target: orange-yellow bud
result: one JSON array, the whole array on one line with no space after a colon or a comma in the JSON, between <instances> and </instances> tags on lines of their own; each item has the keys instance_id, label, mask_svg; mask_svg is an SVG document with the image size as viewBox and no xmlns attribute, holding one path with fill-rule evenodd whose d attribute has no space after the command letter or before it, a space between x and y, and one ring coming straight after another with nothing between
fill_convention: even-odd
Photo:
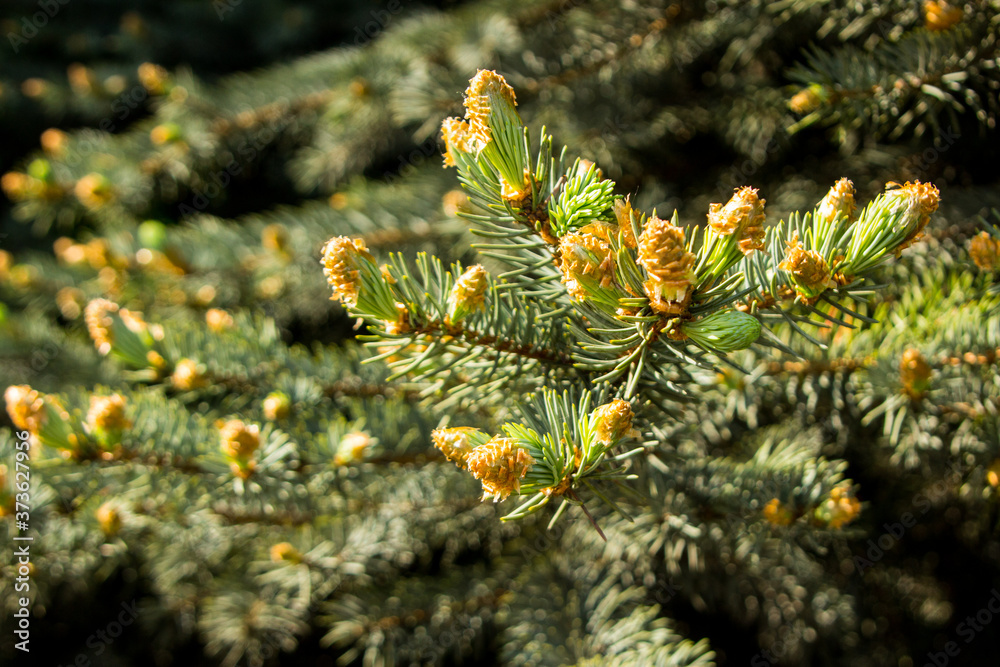
<instances>
[{"instance_id":1,"label":"orange-yellow bud","mask_svg":"<svg viewBox=\"0 0 1000 667\"><path fill-rule=\"evenodd\" d=\"M930 388L930 382L932 375L932 369L919 351L913 348L909 348L903 353L900 365L900 379L905 393L915 399L921 398Z\"/></svg>"},{"instance_id":2,"label":"orange-yellow bud","mask_svg":"<svg viewBox=\"0 0 1000 667\"><path fill-rule=\"evenodd\" d=\"M234 325L234 319L230 313L222 309L216 308L212 308L206 311L206 323L209 329L216 333L221 333L232 329Z\"/></svg>"},{"instance_id":3,"label":"orange-yellow bud","mask_svg":"<svg viewBox=\"0 0 1000 667\"><path fill-rule=\"evenodd\" d=\"M296 563L301 562L301 558L302 554L291 544L287 542L282 542L274 545L270 548L269 553L270 557L273 562L287 562Z\"/></svg>"},{"instance_id":4,"label":"orange-yellow bud","mask_svg":"<svg viewBox=\"0 0 1000 667\"><path fill-rule=\"evenodd\" d=\"M360 283L359 262L364 261L374 262L374 258L369 254L363 239L351 239L345 236L338 236L330 239L324 249L322 261L326 278L333 290L332 300L341 300L346 307L356 307L361 287Z\"/></svg>"},{"instance_id":5,"label":"orange-yellow bud","mask_svg":"<svg viewBox=\"0 0 1000 667\"><path fill-rule=\"evenodd\" d=\"M969 248L969 255L978 268L983 271L994 271L1000 264L1000 240L995 237L987 231L983 231L977 235L971 240Z\"/></svg>"},{"instance_id":6,"label":"orange-yellow bud","mask_svg":"<svg viewBox=\"0 0 1000 667\"><path fill-rule=\"evenodd\" d=\"M291 401L288 395L280 391L271 393L263 400L263 411L265 418L271 421L279 421L289 417L291 410Z\"/></svg>"},{"instance_id":7,"label":"orange-yellow bud","mask_svg":"<svg viewBox=\"0 0 1000 667\"><path fill-rule=\"evenodd\" d=\"M442 134L445 144L444 167L456 166L455 151L468 154L477 152L479 148L479 140L473 132L469 123L458 118L451 117L444 120L442 124Z\"/></svg>"},{"instance_id":8,"label":"orange-yellow bud","mask_svg":"<svg viewBox=\"0 0 1000 667\"><path fill-rule=\"evenodd\" d=\"M106 502L99 507L95 514L99 525L103 533L109 537L113 536L119 532L122 526L122 519L120 513L112 503Z\"/></svg>"},{"instance_id":9,"label":"orange-yellow bud","mask_svg":"<svg viewBox=\"0 0 1000 667\"><path fill-rule=\"evenodd\" d=\"M812 85L799 91L789 100L788 106L794 113L802 115L812 112L819 108L823 102L823 98Z\"/></svg>"},{"instance_id":10,"label":"orange-yellow bud","mask_svg":"<svg viewBox=\"0 0 1000 667\"><path fill-rule=\"evenodd\" d=\"M370 448L373 442L372 437L364 432L356 431L344 435L339 444L337 452L334 458L334 464L343 466L361 461L364 456L366 451Z\"/></svg>"},{"instance_id":11,"label":"orange-yellow bud","mask_svg":"<svg viewBox=\"0 0 1000 667\"><path fill-rule=\"evenodd\" d=\"M749 187L743 187L738 189L732 198L724 205L716 203L711 204L708 216L708 226L720 236L736 235L739 246L744 255L748 255L754 250L763 250L764 226L765 217L764 210L765 200L759 198L756 189Z\"/></svg>"},{"instance_id":12,"label":"orange-yellow bud","mask_svg":"<svg viewBox=\"0 0 1000 667\"><path fill-rule=\"evenodd\" d=\"M468 456L475 446L470 437L482 433L477 429L470 427L451 427L453 428L438 429L434 430L431 435L434 446L442 452L447 459L454 462L460 467L464 467Z\"/></svg>"},{"instance_id":13,"label":"orange-yellow bud","mask_svg":"<svg viewBox=\"0 0 1000 667\"><path fill-rule=\"evenodd\" d=\"M963 17L963 12L961 8L953 6L948 2L943 0L926 0L924 3L925 17L925 26L928 30L935 31L941 31L950 28L959 22Z\"/></svg>"},{"instance_id":14,"label":"orange-yellow bud","mask_svg":"<svg viewBox=\"0 0 1000 667\"><path fill-rule=\"evenodd\" d=\"M803 249L800 244L797 231L791 240L787 245L785 258L777 267L791 274L794 287L799 294L808 299L817 297L827 289L837 285L831 278L831 272L825 259L816 251Z\"/></svg>"},{"instance_id":15,"label":"orange-yellow bud","mask_svg":"<svg viewBox=\"0 0 1000 667\"><path fill-rule=\"evenodd\" d=\"M55 299L56 304L59 309L62 316L68 320L75 320L82 314L85 303L85 298L84 293L80 289L73 287L64 287L56 292Z\"/></svg>"},{"instance_id":16,"label":"orange-yellow bud","mask_svg":"<svg viewBox=\"0 0 1000 667\"><path fill-rule=\"evenodd\" d=\"M1000 487L1000 459L995 459L986 470L986 481L994 488Z\"/></svg>"},{"instance_id":17,"label":"orange-yellow bud","mask_svg":"<svg viewBox=\"0 0 1000 667\"><path fill-rule=\"evenodd\" d=\"M131 427L131 421L126 418L125 413L126 402L124 396L116 393L109 396L91 396L90 403L90 408L87 415L87 423L91 428L106 431L119 431Z\"/></svg>"},{"instance_id":18,"label":"orange-yellow bud","mask_svg":"<svg viewBox=\"0 0 1000 667\"><path fill-rule=\"evenodd\" d=\"M591 289L608 287L613 283L614 262L609 243L595 234L593 225L589 225L576 232L572 232L563 236L559 243L560 265L563 275L562 281L571 295L581 300L590 296Z\"/></svg>"},{"instance_id":19,"label":"orange-yellow bud","mask_svg":"<svg viewBox=\"0 0 1000 667\"><path fill-rule=\"evenodd\" d=\"M448 312L446 318L448 323L454 325L461 323L469 314L483 308L486 291L488 287L488 274L483 266L477 264L467 269L457 279L451 291L448 301Z\"/></svg>"},{"instance_id":20,"label":"orange-yellow bud","mask_svg":"<svg viewBox=\"0 0 1000 667\"><path fill-rule=\"evenodd\" d=\"M467 468L475 478L482 482L484 493L483 500L492 495L495 501L504 499L513 493L519 492L521 480L535 461L528 451L509 438L498 436L486 443L475 448L466 457Z\"/></svg>"},{"instance_id":21,"label":"orange-yellow bud","mask_svg":"<svg viewBox=\"0 0 1000 667\"><path fill-rule=\"evenodd\" d=\"M195 361L188 358L182 358L176 364L170 379L173 386L180 391L189 391L204 386L206 383L205 375L203 367Z\"/></svg>"},{"instance_id":22,"label":"orange-yellow bud","mask_svg":"<svg viewBox=\"0 0 1000 667\"><path fill-rule=\"evenodd\" d=\"M654 310L666 314L678 314L694 279L693 268L697 258L695 254L688 251L685 244L684 230L668 221L660 219L654 215L646 224L638 241L638 263L643 266L651 278L644 282L644 290Z\"/></svg>"},{"instance_id":23,"label":"orange-yellow bud","mask_svg":"<svg viewBox=\"0 0 1000 667\"><path fill-rule=\"evenodd\" d=\"M842 215L846 216L849 223L854 221L856 208L855 197L855 192L853 184L849 179L841 178L835 183L817 206L816 217L817 221L833 222Z\"/></svg>"},{"instance_id":24,"label":"orange-yellow bud","mask_svg":"<svg viewBox=\"0 0 1000 667\"><path fill-rule=\"evenodd\" d=\"M154 127L150 132L150 141L155 145L162 145L176 141L181 138L181 129L176 123L165 123Z\"/></svg>"},{"instance_id":25,"label":"orange-yellow bud","mask_svg":"<svg viewBox=\"0 0 1000 667\"><path fill-rule=\"evenodd\" d=\"M169 75L166 69L158 65L146 62L142 64L138 67L138 77L140 82L147 91L155 95L163 94L165 92L166 84Z\"/></svg>"},{"instance_id":26,"label":"orange-yellow bud","mask_svg":"<svg viewBox=\"0 0 1000 667\"><path fill-rule=\"evenodd\" d=\"M15 427L28 431L35 441L69 452L78 452L81 444L80 438L71 423L69 414L55 397L43 394L27 385L15 385L7 388L4 394L8 413Z\"/></svg>"},{"instance_id":27,"label":"orange-yellow bud","mask_svg":"<svg viewBox=\"0 0 1000 667\"><path fill-rule=\"evenodd\" d=\"M113 189L109 181L102 175L95 173L91 173L79 179L74 187L74 193L79 201L88 208L96 210L108 204L113 198L114 194Z\"/></svg>"},{"instance_id":28,"label":"orange-yellow bud","mask_svg":"<svg viewBox=\"0 0 1000 667\"><path fill-rule=\"evenodd\" d=\"M795 517L785 504L781 503L777 498L773 498L767 503L763 509L763 513L765 520L774 525L783 526L791 525Z\"/></svg>"},{"instance_id":29,"label":"orange-yellow bud","mask_svg":"<svg viewBox=\"0 0 1000 667\"><path fill-rule=\"evenodd\" d=\"M937 210L940 200L939 190L933 184L916 181L903 184L892 182L887 184L886 197L896 200L897 204L907 208L902 221L909 233L895 250L898 252L907 247L920 238L930 219L931 214Z\"/></svg>"},{"instance_id":30,"label":"orange-yellow bud","mask_svg":"<svg viewBox=\"0 0 1000 667\"><path fill-rule=\"evenodd\" d=\"M631 222L633 217L636 215L627 196L624 198L615 199L613 205L613 210L622 236L623 242L626 247L637 248L637 242Z\"/></svg>"},{"instance_id":31,"label":"orange-yellow bud","mask_svg":"<svg viewBox=\"0 0 1000 667\"><path fill-rule=\"evenodd\" d=\"M246 460L256 452L260 445L259 432L259 427L253 424L249 425L238 419L232 419L218 424L220 436L220 447L226 456L234 460Z\"/></svg>"},{"instance_id":32,"label":"orange-yellow bud","mask_svg":"<svg viewBox=\"0 0 1000 667\"><path fill-rule=\"evenodd\" d=\"M513 107L517 105L515 94L512 88L502 76L491 70L479 70L470 82L465 94L466 117L470 122L470 128L482 145L489 142L491 138L491 131L489 125L490 110L493 105L506 103Z\"/></svg>"},{"instance_id":33,"label":"orange-yellow bud","mask_svg":"<svg viewBox=\"0 0 1000 667\"><path fill-rule=\"evenodd\" d=\"M32 433L37 433L46 421L45 402L42 394L28 385L12 385L7 388L5 392L6 409L16 428L26 430Z\"/></svg>"},{"instance_id":34,"label":"orange-yellow bud","mask_svg":"<svg viewBox=\"0 0 1000 667\"><path fill-rule=\"evenodd\" d=\"M288 248L288 231L286 227L278 223L273 223L264 227L261 233L262 246L266 249L278 252L286 252Z\"/></svg>"},{"instance_id":35,"label":"orange-yellow bud","mask_svg":"<svg viewBox=\"0 0 1000 667\"><path fill-rule=\"evenodd\" d=\"M817 519L826 524L831 528L838 529L851 522L860 515L861 503L855 498L850 496L846 488L838 486L832 489L828 498L816 508L814 515Z\"/></svg>"},{"instance_id":36,"label":"orange-yellow bud","mask_svg":"<svg viewBox=\"0 0 1000 667\"><path fill-rule=\"evenodd\" d=\"M597 440L606 446L610 446L629 433L632 427L633 413L631 406L627 401L620 399L615 399L610 402L599 407L593 411L592 416Z\"/></svg>"},{"instance_id":37,"label":"orange-yellow bud","mask_svg":"<svg viewBox=\"0 0 1000 667\"><path fill-rule=\"evenodd\" d=\"M43 149L48 155L55 157L59 157L64 154L66 145L68 141L68 135L64 132L55 128L51 128L44 131L40 137L40 142Z\"/></svg>"},{"instance_id":38,"label":"orange-yellow bud","mask_svg":"<svg viewBox=\"0 0 1000 667\"><path fill-rule=\"evenodd\" d=\"M454 216L461 212L469 212L471 209L468 196L461 190L449 190L442 198L442 209L447 216ZM452 166L447 164L444 166Z\"/></svg>"}]
</instances>

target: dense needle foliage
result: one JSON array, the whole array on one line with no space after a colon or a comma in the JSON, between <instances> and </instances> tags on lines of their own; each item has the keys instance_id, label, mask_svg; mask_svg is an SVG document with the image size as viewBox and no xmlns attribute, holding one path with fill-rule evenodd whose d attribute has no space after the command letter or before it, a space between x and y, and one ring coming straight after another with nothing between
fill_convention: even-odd
<instances>
[{"instance_id":1,"label":"dense needle foliage","mask_svg":"<svg viewBox=\"0 0 1000 667\"><path fill-rule=\"evenodd\" d=\"M15 1L0 8L0 108L3 205L0 209L0 356L6 412L0 418L0 540L31 536L29 563L0 558L1 656L39 664L370 665L991 665L997 655L1000 572L1000 212L998 2L766 0L367 2L241 2L237 0L69 4ZM31 654L18 651L17 616L28 597Z\"/></svg>"}]
</instances>

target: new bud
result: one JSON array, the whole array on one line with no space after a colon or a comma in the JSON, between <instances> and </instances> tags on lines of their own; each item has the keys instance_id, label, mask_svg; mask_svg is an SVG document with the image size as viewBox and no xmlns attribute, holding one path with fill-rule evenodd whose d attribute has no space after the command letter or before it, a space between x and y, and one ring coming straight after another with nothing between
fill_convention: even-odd
<instances>
[{"instance_id":1,"label":"new bud","mask_svg":"<svg viewBox=\"0 0 1000 667\"><path fill-rule=\"evenodd\" d=\"M475 142L480 154L499 171L504 198L513 201L522 201L531 192L526 152L523 143L523 124L515 108L517 103L514 92L502 76L491 70L479 70L466 90L464 103L470 131L475 137Z\"/></svg>"},{"instance_id":2,"label":"new bud","mask_svg":"<svg viewBox=\"0 0 1000 667\"><path fill-rule=\"evenodd\" d=\"M918 400L925 395L931 386L932 369L918 350L910 347L903 353L900 365L900 379L905 393L912 398Z\"/></svg>"},{"instance_id":3,"label":"new bud","mask_svg":"<svg viewBox=\"0 0 1000 667\"><path fill-rule=\"evenodd\" d=\"M947 30L961 21L963 17L963 10L959 7L953 6L948 2L944 0L927 0L924 2L925 16L925 27L931 31L938 31Z\"/></svg>"},{"instance_id":4,"label":"new bud","mask_svg":"<svg viewBox=\"0 0 1000 667\"><path fill-rule=\"evenodd\" d=\"M302 554L291 544L287 542L282 542L273 545L269 551L270 558L274 562L283 562L297 563L301 562Z\"/></svg>"},{"instance_id":5,"label":"new bud","mask_svg":"<svg viewBox=\"0 0 1000 667\"><path fill-rule=\"evenodd\" d=\"M445 144L444 167L450 167L458 165L455 158L457 154L477 154L480 147L479 141L476 134L474 134L469 123L458 118L451 117L444 120L442 124L442 136Z\"/></svg>"},{"instance_id":6,"label":"new bud","mask_svg":"<svg viewBox=\"0 0 1000 667\"><path fill-rule=\"evenodd\" d=\"M889 183L886 191L867 206L858 220L851 228L851 233L843 262L838 265L838 270L846 276L856 275L869 270L883 262L890 251L897 255L919 238L930 219L931 214L937 209L940 199L939 191L933 184L917 182L903 184Z\"/></svg>"},{"instance_id":7,"label":"new bud","mask_svg":"<svg viewBox=\"0 0 1000 667\"><path fill-rule=\"evenodd\" d=\"M218 308L212 308L206 311L205 320L210 331L217 333L222 333L233 328L235 324L233 316L225 310Z\"/></svg>"},{"instance_id":8,"label":"new bud","mask_svg":"<svg viewBox=\"0 0 1000 667\"><path fill-rule=\"evenodd\" d=\"M763 509L763 515L766 521L774 525L781 526L786 526L791 524L794 520L794 516L787 506L776 498L772 498Z\"/></svg>"},{"instance_id":9,"label":"new bud","mask_svg":"<svg viewBox=\"0 0 1000 667\"><path fill-rule=\"evenodd\" d=\"M593 225L589 225L576 232L572 232L562 237L559 245L560 265L563 275L562 281L570 294L580 300L591 298L601 298L601 290L606 290L612 286L614 273L614 262L609 242L594 232L598 229Z\"/></svg>"},{"instance_id":10,"label":"new bud","mask_svg":"<svg viewBox=\"0 0 1000 667\"><path fill-rule=\"evenodd\" d=\"M822 294L825 290L837 286L831 276L831 272L825 259L816 251L802 249L797 231L792 239L787 245L785 258L777 267L788 272L796 292L807 299L812 299Z\"/></svg>"},{"instance_id":11,"label":"new bud","mask_svg":"<svg viewBox=\"0 0 1000 667\"><path fill-rule=\"evenodd\" d=\"M332 238L325 245L321 261L327 281L333 289L331 300L341 300L345 307L382 321L392 330L400 333L407 330L409 314L397 291L393 287L395 281L388 266L379 267L374 258L368 251L363 240L341 236Z\"/></svg>"},{"instance_id":12,"label":"new bud","mask_svg":"<svg viewBox=\"0 0 1000 667\"><path fill-rule=\"evenodd\" d=\"M272 223L264 227L261 232L261 243L264 248L279 253L287 253L289 248L289 234L287 228L283 225L279 223Z\"/></svg>"},{"instance_id":13,"label":"new bud","mask_svg":"<svg viewBox=\"0 0 1000 667\"><path fill-rule=\"evenodd\" d=\"M708 226L720 236L734 236L743 254L748 255L754 250L763 250L763 240L765 232L763 226L765 219L764 208L765 200L759 198L756 189L749 187L743 187L738 189L731 199L724 205L713 203L708 214Z\"/></svg>"},{"instance_id":14,"label":"new bud","mask_svg":"<svg viewBox=\"0 0 1000 667\"><path fill-rule=\"evenodd\" d=\"M855 219L856 203L853 183L845 178L840 178L817 205L815 220L831 224L844 216L850 225Z\"/></svg>"},{"instance_id":15,"label":"new bud","mask_svg":"<svg viewBox=\"0 0 1000 667\"><path fill-rule=\"evenodd\" d=\"M11 385L4 391L7 411L16 428L28 431L37 442L68 452L79 452L80 439L74 431L69 414L61 405L56 398L34 390L29 385Z\"/></svg>"},{"instance_id":16,"label":"new bud","mask_svg":"<svg viewBox=\"0 0 1000 667\"><path fill-rule=\"evenodd\" d=\"M86 423L90 432L103 446L108 447L114 446L120 441L122 431L131 427L132 423L125 415L125 399L120 393L107 396L90 396L90 408L87 415Z\"/></svg>"},{"instance_id":17,"label":"new bud","mask_svg":"<svg viewBox=\"0 0 1000 667\"><path fill-rule=\"evenodd\" d=\"M597 441L606 446L612 446L629 433L632 427L633 413L631 406L628 402L620 399L616 399L593 410L591 417L595 430Z\"/></svg>"},{"instance_id":18,"label":"new bud","mask_svg":"<svg viewBox=\"0 0 1000 667\"><path fill-rule=\"evenodd\" d=\"M175 123L166 123L157 126L152 129L150 133L150 141L155 145L162 145L174 142L180 139L182 135L182 129Z\"/></svg>"},{"instance_id":19,"label":"new bud","mask_svg":"<svg viewBox=\"0 0 1000 667\"><path fill-rule=\"evenodd\" d=\"M502 76L491 70L479 70L471 80L465 94L464 105L466 109L466 117L470 122L471 127L484 145L492 139L491 121L500 116L509 115L517 116L515 108L517 104L514 91Z\"/></svg>"},{"instance_id":20,"label":"new bud","mask_svg":"<svg viewBox=\"0 0 1000 667\"><path fill-rule=\"evenodd\" d=\"M74 187L74 193L79 201L88 208L95 210L101 208L110 202L114 197L114 192L110 181L100 174L91 173L78 180Z\"/></svg>"},{"instance_id":21,"label":"new bud","mask_svg":"<svg viewBox=\"0 0 1000 667\"><path fill-rule=\"evenodd\" d=\"M181 391L190 391L205 386L207 383L204 366L189 358L184 358L178 361L170 378L171 384L177 389Z\"/></svg>"},{"instance_id":22,"label":"new bud","mask_svg":"<svg viewBox=\"0 0 1000 667\"><path fill-rule=\"evenodd\" d=\"M55 128L49 128L42 133L40 137L40 143L44 151L49 155L53 157L62 157L65 152L66 146L68 142L68 135L64 132Z\"/></svg>"},{"instance_id":23,"label":"new bud","mask_svg":"<svg viewBox=\"0 0 1000 667\"><path fill-rule=\"evenodd\" d=\"M694 342L708 349L725 353L748 348L759 337L761 330L761 324L756 318L746 313L734 310L729 310L715 313L699 320L684 323L681 328L682 332Z\"/></svg>"},{"instance_id":24,"label":"new bud","mask_svg":"<svg viewBox=\"0 0 1000 667\"><path fill-rule=\"evenodd\" d=\"M626 247L633 248L637 248L637 242L632 224L633 219L638 216L632 207L628 197L621 198L616 198L613 203L612 207L621 233L623 242Z\"/></svg>"},{"instance_id":25,"label":"new bud","mask_svg":"<svg viewBox=\"0 0 1000 667\"><path fill-rule=\"evenodd\" d=\"M496 436L488 442L475 448L466 458L467 467L471 474L482 483L484 492L483 501L492 495L495 501L507 498L510 494L519 492L521 480L535 461L528 451L519 445L514 439L500 436Z\"/></svg>"},{"instance_id":26,"label":"new bud","mask_svg":"<svg viewBox=\"0 0 1000 667\"><path fill-rule=\"evenodd\" d=\"M466 270L456 281L449 296L446 322L450 325L458 325L471 313L482 309L485 301L485 294L488 287L488 275L484 267L480 265L474 265Z\"/></svg>"},{"instance_id":27,"label":"new bud","mask_svg":"<svg viewBox=\"0 0 1000 667\"><path fill-rule=\"evenodd\" d=\"M1000 239L998 239L985 230L977 235L971 240L969 248L969 255L978 268L983 271L994 271L1000 264Z\"/></svg>"},{"instance_id":28,"label":"new bud","mask_svg":"<svg viewBox=\"0 0 1000 667\"><path fill-rule=\"evenodd\" d=\"M362 262L369 262L375 264L374 259L368 252L366 245L362 239L351 239L345 236L338 236L330 239L323 251L322 263L324 268L324 274L333 290L332 300L341 300L345 307L352 308L357 307L361 284L359 268Z\"/></svg>"},{"instance_id":29,"label":"new bud","mask_svg":"<svg viewBox=\"0 0 1000 667\"><path fill-rule=\"evenodd\" d=\"M460 467L465 467L467 457L476 446L481 445L489 440L489 436L481 431L471 427L453 427L434 430L431 435L434 446L443 453L447 459L454 462Z\"/></svg>"},{"instance_id":30,"label":"new bud","mask_svg":"<svg viewBox=\"0 0 1000 667\"><path fill-rule=\"evenodd\" d=\"M341 466L348 465L361 461L367 451L373 443L373 439L367 434L363 432L355 431L344 435L339 443L337 452L334 458L334 463Z\"/></svg>"},{"instance_id":31,"label":"new bud","mask_svg":"<svg viewBox=\"0 0 1000 667\"><path fill-rule=\"evenodd\" d=\"M170 87L170 77L168 71L161 66L151 63L146 62L141 64L138 68L138 77L140 82L147 91L155 95L165 94Z\"/></svg>"},{"instance_id":32,"label":"new bud","mask_svg":"<svg viewBox=\"0 0 1000 667\"><path fill-rule=\"evenodd\" d=\"M256 452L260 445L258 425L248 425L237 419L232 419L218 424L220 439L220 447L223 453L230 459L236 462L245 462Z\"/></svg>"},{"instance_id":33,"label":"new bud","mask_svg":"<svg viewBox=\"0 0 1000 667\"><path fill-rule=\"evenodd\" d=\"M288 395L283 392L276 391L271 393L263 400L263 411L265 418L271 421L279 421L287 418L291 411L291 401Z\"/></svg>"},{"instance_id":34,"label":"new bud","mask_svg":"<svg viewBox=\"0 0 1000 667\"><path fill-rule=\"evenodd\" d=\"M818 84L813 84L798 91L788 102L788 106L790 110L797 114L804 115L816 110L824 103L828 96L824 87Z\"/></svg>"},{"instance_id":35,"label":"new bud","mask_svg":"<svg viewBox=\"0 0 1000 667\"><path fill-rule=\"evenodd\" d=\"M902 212L897 228L908 232L901 243L896 249L897 253L919 239L930 219L930 215L937 210L940 200L940 192L933 184L917 182L907 182L902 185L892 182L887 185L887 191L884 195L894 208L894 212Z\"/></svg>"},{"instance_id":36,"label":"new bud","mask_svg":"<svg viewBox=\"0 0 1000 667\"><path fill-rule=\"evenodd\" d=\"M1000 487L1000 457L991 463L986 470L986 481L994 488Z\"/></svg>"},{"instance_id":37,"label":"new bud","mask_svg":"<svg viewBox=\"0 0 1000 667\"><path fill-rule=\"evenodd\" d=\"M85 311L85 319L89 333L98 351L103 355L107 355L111 350L114 341L113 326L114 322L113 316L119 309L117 304L104 299L96 299L87 304Z\"/></svg>"},{"instance_id":38,"label":"new bud","mask_svg":"<svg viewBox=\"0 0 1000 667\"><path fill-rule=\"evenodd\" d=\"M156 344L164 336L161 327L148 325L144 320L141 313L121 308L116 304L105 299L94 299L87 306L84 313L88 331L98 351L103 355L113 354L135 368L149 367L148 354L155 350Z\"/></svg>"},{"instance_id":39,"label":"new bud","mask_svg":"<svg viewBox=\"0 0 1000 667\"><path fill-rule=\"evenodd\" d=\"M118 533L122 526L122 521L121 514L112 503L106 502L97 509L95 516L102 531L107 537L111 537Z\"/></svg>"},{"instance_id":40,"label":"new bud","mask_svg":"<svg viewBox=\"0 0 1000 667\"><path fill-rule=\"evenodd\" d=\"M642 284L651 306L657 312L670 315L680 314L695 277L693 267L697 259L695 254L688 251L685 244L684 230L654 215L646 224L638 241L638 262L651 277Z\"/></svg>"},{"instance_id":41,"label":"new bud","mask_svg":"<svg viewBox=\"0 0 1000 667\"><path fill-rule=\"evenodd\" d=\"M27 385L11 385L5 392L5 398L7 411L15 427L36 434L47 418L44 399L41 393Z\"/></svg>"},{"instance_id":42,"label":"new bud","mask_svg":"<svg viewBox=\"0 0 1000 667\"><path fill-rule=\"evenodd\" d=\"M814 510L814 517L831 528L838 529L860 516L861 504L857 499L850 496L847 489L843 487L836 487L831 490L829 497Z\"/></svg>"}]
</instances>

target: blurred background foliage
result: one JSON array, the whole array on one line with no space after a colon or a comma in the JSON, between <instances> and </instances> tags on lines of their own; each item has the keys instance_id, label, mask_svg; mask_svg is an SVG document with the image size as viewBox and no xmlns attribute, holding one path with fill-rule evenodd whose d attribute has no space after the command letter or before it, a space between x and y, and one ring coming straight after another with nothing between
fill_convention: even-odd
<instances>
[{"instance_id":1,"label":"blurred background foliage","mask_svg":"<svg viewBox=\"0 0 1000 667\"><path fill-rule=\"evenodd\" d=\"M982 610L1000 581L1000 441L996 240L970 257L970 242L999 218L1000 3L842 0L694 0L245 1L10 0L0 7L0 172L0 361L6 386L24 384L55 395L81 421L94 394L122 393L131 425L109 461L46 455L33 462L33 662L66 665L82 654L95 664L621 665L776 664L922 665L952 640L962 649L948 664L992 664L1000 642L989 624L966 645L959 624ZM508 412L501 401L441 408L429 388L393 378L355 342L355 323L330 297L317 258L330 235L361 235L374 254L432 252L447 261L475 259L455 173L441 169L440 120L461 113L461 93L478 68L496 68L515 88L523 121L536 132L543 124L571 154L592 160L642 209L701 224L709 206L745 183L761 189L770 222L814 205L838 177L852 178L863 203L892 181L929 180L941 190L942 205L925 238L885 272L869 311L883 323L820 336L828 348L798 345L800 359L758 349L732 358L744 369L699 375L693 399L660 425L640 479L648 498L629 506L636 521L600 514L605 543L581 514L546 532L547 516L507 525L470 480L430 447L430 429L451 423L492 425ZM162 326L169 372L152 377L99 354L86 330L84 307L93 298L108 298ZM217 421L236 417L261 426L260 486L239 487L220 453ZM14 424L0 420L4 544L16 532L10 510ZM857 564L907 511L919 518L866 568ZM112 643L90 639L135 600L138 620ZM6 558L0 568L5 620L13 611L15 566ZM863 504L854 507L833 490L849 487ZM10 633L4 633L0 655L15 656Z\"/></svg>"}]
</instances>

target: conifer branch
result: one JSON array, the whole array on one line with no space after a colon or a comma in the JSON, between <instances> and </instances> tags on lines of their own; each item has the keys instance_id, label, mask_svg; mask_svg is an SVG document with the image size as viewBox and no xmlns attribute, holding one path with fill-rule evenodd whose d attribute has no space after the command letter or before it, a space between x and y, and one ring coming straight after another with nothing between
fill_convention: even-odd
<instances>
[{"instance_id":1,"label":"conifer branch","mask_svg":"<svg viewBox=\"0 0 1000 667\"><path fill-rule=\"evenodd\" d=\"M853 185L843 178L812 211L765 230L764 202L751 187L740 188L728 203L711 205L707 226L687 238L675 212L670 222L634 211L628 200L612 200L612 186L595 166L578 160L568 169L551 155L551 138L543 132L535 169L529 159L528 131L517 115L515 93L501 76L482 69L471 81L465 97L466 120L447 119L443 126L446 165L457 166L461 182L482 214L464 214L480 233L497 241L481 251L514 267L496 285L482 269L445 272L439 262L420 256L418 276L411 276L401 255L380 270L362 242L337 236L325 248L323 263L335 296L373 324L366 344L380 348L380 359L411 352L392 364L397 373L423 380L442 375L442 360L469 387L491 381L503 353L567 367L569 357L601 396L610 389L628 401L639 392L683 394L675 384L685 373L665 374L663 366L713 368L704 353L724 355L748 347L760 337L762 316L781 317L800 335L822 346L796 323L849 325L845 319L813 307L821 299L845 317L874 322L839 301L866 289L862 278L920 237L939 201L936 187L918 182L897 185L869 205L855 222ZM543 432L560 430L552 410L535 431L512 425L505 440L467 443L461 446L489 457L491 468L469 468L475 476L509 475L505 482L484 482L487 496L504 498L514 491L529 497L509 518L540 509L554 493L580 504L576 488L586 488L611 504L583 475L566 477L574 455L570 450L546 453L546 460L563 462L548 471L547 486L529 483L522 490L520 480L545 451ZM543 350L493 333L501 307L506 310L507 332L549 326L563 317L575 348L564 353ZM486 344L498 355L489 369L468 363L479 355L458 348ZM590 398L586 395L574 413L568 404L562 409L568 424L580 420ZM475 328L475 309L494 312L490 329ZM542 337L565 344L562 329L555 328ZM533 367L517 364L515 376L533 373ZM805 316L788 313L789 305L805 311ZM775 296L793 301L782 307ZM523 301L534 308L511 307Z\"/></svg>"}]
</instances>

